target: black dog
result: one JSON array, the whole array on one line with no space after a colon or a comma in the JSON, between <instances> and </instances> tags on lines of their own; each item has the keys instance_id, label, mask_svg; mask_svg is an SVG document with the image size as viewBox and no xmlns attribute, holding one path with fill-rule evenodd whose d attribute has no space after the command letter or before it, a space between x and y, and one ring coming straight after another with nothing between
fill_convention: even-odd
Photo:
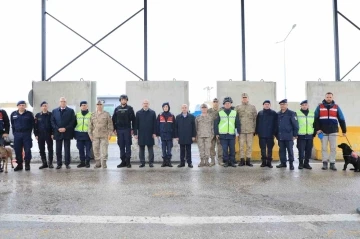
<instances>
[{"instance_id":1,"label":"black dog","mask_svg":"<svg viewBox=\"0 0 360 239\"><path fill-rule=\"evenodd\" d=\"M341 148L343 152L343 157L345 162L343 170L346 170L348 164L352 164L354 167L354 171L356 172L360 172L360 157L356 155L349 145L345 143L342 143L338 145L338 148Z\"/></svg>"}]
</instances>

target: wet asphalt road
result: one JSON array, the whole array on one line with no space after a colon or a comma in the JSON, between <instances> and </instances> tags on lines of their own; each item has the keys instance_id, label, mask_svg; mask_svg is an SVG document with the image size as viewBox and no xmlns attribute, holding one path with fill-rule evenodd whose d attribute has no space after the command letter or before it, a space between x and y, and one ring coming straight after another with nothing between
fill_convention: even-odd
<instances>
[{"instance_id":1,"label":"wet asphalt road","mask_svg":"<svg viewBox=\"0 0 360 239\"><path fill-rule=\"evenodd\" d=\"M168 217L184 216L205 217L252 216L309 215L336 214L356 214L356 208L360 206L360 173L340 170L343 163L337 163L338 171L321 171L321 164L313 164L314 170L297 170L260 168L258 163L252 167L225 168L218 166L211 168L198 168L196 159L193 168L162 168L157 163L153 169L147 166L141 170L136 163L131 169L116 169L118 161L113 159L108 161L108 169L81 169L76 168L75 163L69 171L63 167L61 170L52 169L38 170L39 164L33 164L30 172L12 172L0 174L0 217L4 214L31 214L52 215L113 216ZM149 223L129 224L74 223L58 222L36 222L0 221L0 238L360 238L360 221L318 222L232 223L186 225L182 223L176 224L153 224Z\"/></svg>"}]
</instances>

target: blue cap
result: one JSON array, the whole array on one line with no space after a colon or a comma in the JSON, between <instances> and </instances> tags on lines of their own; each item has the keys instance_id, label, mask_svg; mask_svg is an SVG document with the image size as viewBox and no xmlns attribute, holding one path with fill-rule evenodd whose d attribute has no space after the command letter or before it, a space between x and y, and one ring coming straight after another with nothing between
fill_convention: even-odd
<instances>
[{"instance_id":1,"label":"blue cap","mask_svg":"<svg viewBox=\"0 0 360 239\"><path fill-rule=\"evenodd\" d=\"M270 105L270 100L266 100L263 102L263 106L265 103L269 103Z\"/></svg>"},{"instance_id":2,"label":"blue cap","mask_svg":"<svg viewBox=\"0 0 360 239\"><path fill-rule=\"evenodd\" d=\"M40 105L41 108L43 104L49 104L45 101L43 101Z\"/></svg>"},{"instance_id":3,"label":"blue cap","mask_svg":"<svg viewBox=\"0 0 360 239\"><path fill-rule=\"evenodd\" d=\"M81 107L84 103L85 104L87 105L87 101L81 101L80 104Z\"/></svg>"},{"instance_id":4,"label":"blue cap","mask_svg":"<svg viewBox=\"0 0 360 239\"><path fill-rule=\"evenodd\" d=\"M300 104L301 105L309 102L307 100L303 100Z\"/></svg>"},{"instance_id":5,"label":"blue cap","mask_svg":"<svg viewBox=\"0 0 360 239\"><path fill-rule=\"evenodd\" d=\"M280 101L279 104L286 103L287 103L287 99L284 99Z\"/></svg>"},{"instance_id":6,"label":"blue cap","mask_svg":"<svg viewBox=\"0 0 360 239\"><path fill-rule=\"evenodd\" d=\"M318 138L321 139L322 139L324 135L323 134L322 132L318 134Z\"/></svg>"},{"instance_id":7,"label":"blue cap","mask_svg":"<svg viewBox=\"0 0 360 239\"><path fill-rule=\"evenodd\" d=\"M17 106L21 104L25 104L27 103L23 100L19 101L18 100Z\"/></svg>"}]
</instances>

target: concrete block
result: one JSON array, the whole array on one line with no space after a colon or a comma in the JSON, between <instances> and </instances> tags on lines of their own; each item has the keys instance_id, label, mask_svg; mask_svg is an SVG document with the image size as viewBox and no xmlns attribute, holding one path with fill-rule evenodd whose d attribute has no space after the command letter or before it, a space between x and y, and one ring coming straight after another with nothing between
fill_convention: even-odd
<instances>
[{"instance_id":1,"label":"concrete block","mask_svg":"<svg viewBox=\"0 0 360 239\"><path fill-rule=\"evenodd\" d=\"M126 93L129 98L129 103L134 109L136 112L142 108L142 102L144 99L148 99L150 103L150 108L154 110L158 115L162 110L162 104L165 102L169 102L170 106L170 110L175 116L181 112L181 105L185 104L189 105L189 85L188 81L126 81Z\"/></svg>"},{"instance_id":2,"label":"concrete block","mask_svg":"<svg viewBox=\"0 0 360 239\"><path fill-rule=\"evenodd\" d=\"M80 101L85 100L88 102L90 112L91 111L95 111L96 107L96 81L54 81L48 82L42 81L38 82L32 81L33 97L33 108L34 114L40 111L40 105L42 101L47 101L49 104L49 109L50 111L59 106L59 98L63 96L67 99L67 103L69 107L74 109L76 112L80 110L80 106L79 105Z\"/></svg>"},{"instance_id":3,"label":"concrete block","mask_svg":"<svg viewBox=\"0 0 360 239\"><path fill-rule=\"evenodd\" d=\"M264 100L270 100L272 105L272 109L277 110L279 109L278 104L276 100L276 82L268 82L262 81L258 82L242 81L217 81L217 96L221 106L224 97L228 96L232 97L233 101L233 106L240 104L242 99L241 94L245 92L249 95L249 100L251 104L255 105L258 111L262 109L262 104Z\"/></svg>"},{"instance_id":4,"label":"concrete block","mask_svg":"<svg viewBox=\"0 0 360 239\"><path fill-rule=\"evenodd\" d=\"M321 103L325 97L326 92L332 92L334 95L334 100L341 108L343 112L348 126L360 126L359 124L358 116L360 113L360 108L358 107L359 97L360 81L355 82L347 81L342 82L318 81L307 81L306 84L306 91L307 99L311 109L315 109L319 103Z\"/></svg>"}]
</instances>

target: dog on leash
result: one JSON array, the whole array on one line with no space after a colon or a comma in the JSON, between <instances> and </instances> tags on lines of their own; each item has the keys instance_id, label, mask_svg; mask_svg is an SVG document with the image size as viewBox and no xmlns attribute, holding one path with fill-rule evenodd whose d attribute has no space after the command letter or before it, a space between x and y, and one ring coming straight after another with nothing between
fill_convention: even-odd
<instances>
[{"instance_id":1,"label":"dog on leash","mask_svg":"<svg viewBox=\"0 0 360 239\"><path fill-rule=\"evenodd\" d=\"M7 148L3 146L0 146L0 165L1 173L4 169L4 165L5 167L5 173L8 173L7 167L8 165L8 159L10 158L12 168L14 168L13 163L12 149L11 148ZM1 167L1 163L2 161L3 165Z\"/></svg>"},{"instance_id":2,"label":"dog on leash","mask_svg":"<svg viewBox=\"0 0 360 239\"><path fill-rule=\"evenodd\" d=\"M354 171L356 172L360 172L360 158L352 149L349 145L345 143L342 143L338 145L338 148L341 148L343 152L343 157L345 162L343 170L346 170L348 164L352 164L354 167Z\"/></svg>"}]
</instances>

